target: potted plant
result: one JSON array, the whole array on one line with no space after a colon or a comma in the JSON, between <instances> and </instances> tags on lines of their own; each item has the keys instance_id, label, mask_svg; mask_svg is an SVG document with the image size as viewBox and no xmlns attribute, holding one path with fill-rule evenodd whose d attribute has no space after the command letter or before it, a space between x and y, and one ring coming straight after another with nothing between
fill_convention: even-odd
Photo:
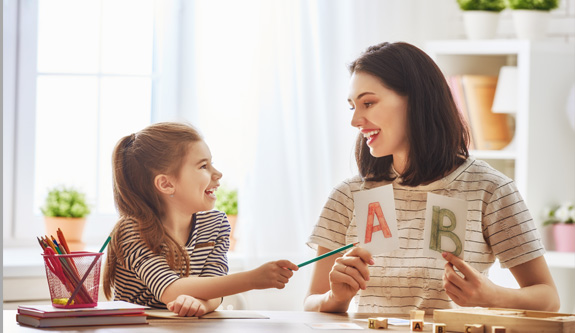
<instances>
[{"instance_id":1,"label":"potted plant","mask_svg":"<svg viewBox=\"0 0 575 333\"><path fill-rule=\"evenodd\" d=\"M550 11L558 7L558 0L508 0L508 6L512 11L512 15L515 29L518 38L536 40L545 38L550 17Z\"/></svg>"},{"instance_id":2,"label":"potted plant","mask_svg":"<svg viewBox=\"0 0 575 333\"><path fill-rule=\"evenodd\" d=\"M78 251L83 250L85 245L82 241L82 237L86 220L86 216L90 213L90 208L85 198L85 194L74 188L63 186L58 186L50 189L46 198L44 206L41 207L41 211L44 216L47 236L56 236L58 228L62 230L71 251Z\"/></svg>"},{"instance_id":3,"label":"potted plant","mask_svg":"<svg viewBox=\"0 0 575 333\"><path fill-rule=\"evenodd\" d=\"M236 189L232 189L228 187L223 186L217 189L216 194L217 198L215 206L215 209L226 213L229 222L231 226L230 243L230 250L234 250L236 241L234 235L235 230L237 221L238 211L238 193Z\"/></svg>"},{"instance_id":4,"label":"potted plant","mask_svg":"<svg viewBox=\"0 0 575 333\"><path fill-rule=\"evenodd\" d=\"M546 209L544 213L545 217L543 224L545 226L551 225L553 228L553 236L555 243L556 250L560 252L575 252L575 205L571 202L567 202L560 205L551 207Z\"/></svg>"},{"instance_id":5,"label":"potted plant","mask_svg":"<svg viewBox=\"0 0 575 333\"><path fill-rule=\"evenodd\" d=\"M463 12L463 19L466 32L469 39L489 39L494 37L496 32L499 19L499 13L506 8L504 0L456 0L460 8Z\"/></svg>"}]
</instances>

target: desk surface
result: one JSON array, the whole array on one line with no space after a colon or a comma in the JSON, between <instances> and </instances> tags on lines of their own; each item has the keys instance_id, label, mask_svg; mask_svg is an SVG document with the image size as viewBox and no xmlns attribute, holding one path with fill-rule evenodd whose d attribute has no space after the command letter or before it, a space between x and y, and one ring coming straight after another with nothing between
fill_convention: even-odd
<instances>
[{"instance_id":1,"label":"desk surface","mask_svg":"<svg viewBox=\"0 0 575 333\"><path fill-rule=\"evenodd\" d=\"M17 333L24 332L54 331L61 332L97 332L101 333L122 332L163 332L175 332L192 331L196 333L216 333L239 332L253 333L262 332L270 333L293 332L299 333L304 332L353 332L353 330L320 330L312 328L308 324L317 323L354 323L366 330L377 332L381 330L371 330L367 328L367 318L382 316L374 314L345 313L337 314L311 312L285 311L253 311L270 317L267 319L204 319L189 321L185 321L173 319L148 319L149 325L103 326L39 329L19 325L16 321L16 310L3 310L3 332ZM384 332L411 332L409 326L391 326ZM408 318L408 315L384 315L390 318ZM432 325L425 325L423 332L432 332ZM426 322L432 322L431 316L426 316Z\"/></svg>"}]
</instances>

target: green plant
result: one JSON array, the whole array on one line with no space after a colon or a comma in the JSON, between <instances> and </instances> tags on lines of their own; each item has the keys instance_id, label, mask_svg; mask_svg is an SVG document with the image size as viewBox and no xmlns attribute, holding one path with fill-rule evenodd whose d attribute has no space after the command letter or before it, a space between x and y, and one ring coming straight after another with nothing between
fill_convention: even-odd
<instances>
[{"instance_id":1,"label":"green plant","mask_svg":"<svg viewBox=\"0 0 575 333\"><path fill-rule=\"evenodd\" d=\"M507 7L504 0L456 0L461 10L468 11L476 10L479 11L487 11L500 12Z\"/></svg>"},{"instance_id":2,"label":"green plant","mask_svg":"<svg viewBox=\"0 0 575 333\"><path fill-rule=\"evenodd\" d=\"M223 212L229 215L238 215L238 194L237 190L225 187L221 187L216 191L217 201L216 199L215 209Z\"/></svg>"},{"instance_id":3,"label":"green plant","mask_svg":"<svg viewBox=\"0 0 575 333\"><path fill-rule=\"evenodd\" d=\"M554 9L558 7L558 0L507 0L509 8L516 10L524 9L525 10L541 10L548 11Z\"/></svg>"},{"instance_id":4,"label":"green plant","mask_svg":"<svg viewBox=\"0 0 575 333\"><path fill-rule=\"evenodd\" d=\"M551 225L560 223L569 224L575 224L575 205L571 202L566 202L561 205L557 205L549 208L549 207L545 209L544 213L545 219L542 225Z\"/></svg>"},{"instance_id":5,"label":"green plant","mask_svg":"<svg viewBox=\"0 0 575 333\"><path fill-rule=\"evenodd\" d=\"M85 217L90 213L90 209L85 198L85 194L71 187L58 186L49 190L45 203L41 210L44 216L49 217L67 217L80 218Z\"/></svg>"}]
</instances>

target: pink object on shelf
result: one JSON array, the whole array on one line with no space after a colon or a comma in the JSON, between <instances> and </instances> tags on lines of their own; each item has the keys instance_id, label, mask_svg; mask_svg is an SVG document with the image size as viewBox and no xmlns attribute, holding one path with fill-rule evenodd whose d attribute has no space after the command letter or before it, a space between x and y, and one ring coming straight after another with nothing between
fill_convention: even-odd
<instances>
[{"instance_id":1,"label":"pink object on shelf","mask_svg":"<svg viewBox=\"0 0 575 333\"><path fill-rule=\"evenodd\" d=\"M555 243L555 247L556 251L561 252L575 252L575 224L554 224L553 227L553 234Z\"/></svg>"}]
</instances>

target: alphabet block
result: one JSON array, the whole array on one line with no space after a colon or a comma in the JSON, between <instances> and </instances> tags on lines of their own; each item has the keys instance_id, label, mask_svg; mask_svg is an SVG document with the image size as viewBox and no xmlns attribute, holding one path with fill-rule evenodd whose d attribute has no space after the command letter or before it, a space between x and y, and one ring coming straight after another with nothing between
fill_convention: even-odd
<instances>
[{"instance_id":1,"label":"alphabet block","mask_svg":"<svg viewBox=\"0 0 575 333\"><path fill-rule=\"evenodd\" d=\"M411 331L423 331L424 322L420 320L412 320L411 323Z\"/></svg>"},{"instance_id":2,"label":"alphabet block","mask_svg":"<svg viewBox=\"0 0 575 333\"><path fill-rule=\"evenodd\" d=\"M421 310L410 310L410 319L413 320L418 320L423 321L424 319L425 311Z\"/></svg>"},{"instance_id":3,"label":"alphabet block","mask_svg":"<svg viewBox=\"0 0 575 333\"><path fill-rule=\"evenodd\" d=\"M446 333L446 324L442 323L434 323L433 326L433 333Z\"/></svg>"},{"instance_id":4,"label":"alphabet block","mask_svg":"<svg viewBox=\"0 0 575 333\"><path fill-rule=\"evenodd\" d=\"M465 324L465 333L484 333L484 325L480 324Z\"/></svg>"},{"instance_id":5,"label":"alphabet block","mask_svg":"<svg viewBox=\"0 0 575 333\"><path fill-rule=\"evenodd\" d=\"M386 318L379 317L375 318L368 318L368 328L373 329L387 329L388 327L388 319Z\"/></svg>"},{"instance_id":6,"label":"alphabet block","mask_svg":"<svg viewBox=\"0 0 575 333\"><path fill-rule=\"evenodd\" d=\"M492 326L492 333L506 333L506 328L503 326Z\"/></svg>"}]
</instances>

